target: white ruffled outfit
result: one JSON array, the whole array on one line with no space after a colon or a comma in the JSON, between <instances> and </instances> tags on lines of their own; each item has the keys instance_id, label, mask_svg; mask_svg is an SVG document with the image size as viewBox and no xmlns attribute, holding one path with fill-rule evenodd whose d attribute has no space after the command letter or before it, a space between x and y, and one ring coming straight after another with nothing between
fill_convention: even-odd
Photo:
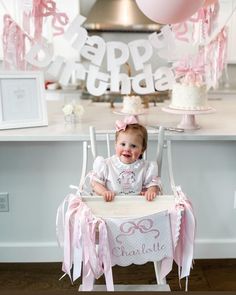
<instances>
[{"instance_id":1,"label":"white ruffled outfit","mask_svg":"<svg viewBox=\"0 0 236 295\"><path fill-rule=\"evenodd\" d=\"M93 171L90 180L93 181L93 180L98 182L105 186L109 190L115 192L116 195L138 195L144 190L152 186L159 186L161 189L161 184L160 177L158 177L158 167L156 162L152 161L148 161L141 159L136 160L133 164L125 164L121 162L118 156L114 155L113 156L105 159L100 156L95 159L93 166Z\"/></svg>"}]
</instances>

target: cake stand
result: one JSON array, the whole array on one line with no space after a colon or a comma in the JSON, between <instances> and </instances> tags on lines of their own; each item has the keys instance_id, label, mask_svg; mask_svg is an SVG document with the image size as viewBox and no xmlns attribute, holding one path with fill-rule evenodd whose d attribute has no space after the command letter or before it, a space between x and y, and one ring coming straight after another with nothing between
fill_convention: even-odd
<instances>
[{"instance_id":1,"label":"cake stand","mask_svg":"<svg viewBox=\"0 0 236 295\"><path fill-rule=\"evenodd\" d=\"M215 111L215 109L208 107L207 109L203 110L184 110L171 108L167 106L168 107L163 107L162 110L168 113L177 114L183 115L182 116L181 122L176 126L179 128L185 129L188 130L192 130L199 129L200 127L196 122L195 115L202 114L207 114L214 113Z\"/></svg>"}]
</instances>

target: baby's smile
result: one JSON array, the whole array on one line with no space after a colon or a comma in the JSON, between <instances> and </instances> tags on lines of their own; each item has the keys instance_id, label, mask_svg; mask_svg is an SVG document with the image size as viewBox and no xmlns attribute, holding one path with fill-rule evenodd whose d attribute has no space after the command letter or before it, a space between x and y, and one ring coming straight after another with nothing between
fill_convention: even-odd
<instances>
[{"instance_id":1,"label":"baby's smile","mask_svg":"<svg viewBox=\"0 0 236 295\"><path fill-rule=\"evenodd\" d=\"M129 158L131 157L131 154L125 153L123 153L122 156Z\"/></svg>"}]
</instances>

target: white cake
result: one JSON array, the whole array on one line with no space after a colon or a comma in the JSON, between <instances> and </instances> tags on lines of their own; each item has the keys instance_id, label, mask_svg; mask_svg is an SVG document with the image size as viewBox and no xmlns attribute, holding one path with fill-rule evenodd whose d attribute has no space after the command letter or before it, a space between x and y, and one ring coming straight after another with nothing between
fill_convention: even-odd
<instances>
[{"instance_id":1,"label":"white cake","mask_svg":"<svg viewBox=\"0 0 236 295\"><path fill-rule=\"evenodd\" d=\"M140 97L138 96L124 96L123 99L123 106L121 111L124 113L131 114L137 114L141 112L142 112L142 101Z\"/></svg>"},{"instance_id":2,"label":"white cake","mask_svg":"<svg viewBox=\"0 0 236 295\"><path fill-rule=\"evenodd\" d=\"M171 103L169 107L174 109L187 110L205 110L209 108L207 104L206 86L202 86L190 85L177 83L173 85Z\"/></svg>"}]
</instances>

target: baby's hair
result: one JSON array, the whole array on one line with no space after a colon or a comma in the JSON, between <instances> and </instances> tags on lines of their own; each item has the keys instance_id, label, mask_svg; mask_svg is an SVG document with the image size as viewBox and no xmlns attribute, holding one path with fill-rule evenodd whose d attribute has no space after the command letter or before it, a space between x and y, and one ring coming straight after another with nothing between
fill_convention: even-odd
<instances>
[{"instance_id":1,"label":"baby's hair","mask_svg":"<svg viewBox=\"0 0 236 295\"><path fill-rule=\"evenodd\" d=\"M117 141L118 136L120 132L124 132L129 131L135 132L140 134L139 135L142 137L142 141L143 153L146 150L147 146L148 137L147 130L145 127L137 123L133 124L128 124L126 127L125 131L124 130L116 131L115 141Z\"/></svg>"}]
</instances>

